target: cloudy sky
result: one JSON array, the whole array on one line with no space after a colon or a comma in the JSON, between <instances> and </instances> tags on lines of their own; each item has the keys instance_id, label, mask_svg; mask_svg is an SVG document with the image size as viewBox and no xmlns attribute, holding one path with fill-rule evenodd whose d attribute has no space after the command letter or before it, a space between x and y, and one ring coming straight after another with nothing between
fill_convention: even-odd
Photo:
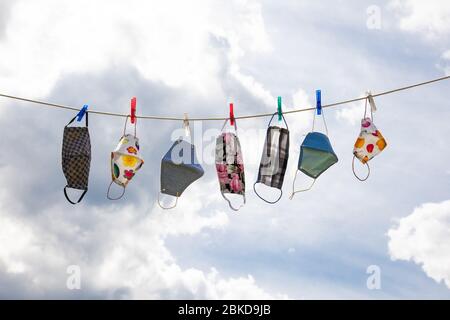
<instances>
[{"instance_id":1,"label":"cloudy sky","mask_svg":"<svg viewBox=\"0 0 450 320\"><path fill-rule=\"evenodd\" d=\"M0 130L5 146L0 155L0 298L121 298L125 299L334 298L450 298L450 151L447 138L450 134L449 83L445 82L376 99L378 109L374 121L388 142L388 148L371 162L372 176L364 184L355 179L351 170L352 149L364 110L362 102L325 110L332 143L340 161L321 176L311 192L288 199L302 138L311 128L312 113L302 113L286 116L291 133L291 152L282 201L272 207L255 197L251 186L255 180L268 118L238 121L246 169L247 205L237 213L231 211L220 194L215 169L211 162L211 146L223 122L199 122L192 128L206 176L188 188L173 211L162 211L157 205L160 161L182 123L140 120L137 128L145 164L128 187L124 199L112 203L105 197L110 178L109 157L123 131L123 118L90 115L92 161L89 191L81 205L69 205L61 192L66 182L61 169L61 147L63 128L75 113L0 98ZM276 96L283 96L284 110L313 106L315 89L322 89L323 104L360 96L367 90L376 92L450 74L450 2L442 0L368 1L126 1L0 0L0 92L75 106L89 104L91 109L127 113L131 96L138 98L138 114L180 116L226 116L229 101L234 101L236 115L276 111ZM381 272L381 289L369 290L366 284L368 266L377 266ZM81 289L67 289L68 267L75 265L81 269ZM299 174L298 185L308 181Z\"/></svg>"}]
</instances>

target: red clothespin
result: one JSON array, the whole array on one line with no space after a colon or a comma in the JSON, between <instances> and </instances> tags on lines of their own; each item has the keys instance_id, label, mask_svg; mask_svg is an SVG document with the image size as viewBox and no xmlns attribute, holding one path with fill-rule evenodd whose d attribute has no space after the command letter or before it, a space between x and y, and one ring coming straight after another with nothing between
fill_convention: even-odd
<instances>
[{"instance_id":1,"label":"red clothespin","mask_svg":"<svg viewBox=\"0 0 450 320\"><path fill-rule=\"evenodd\" d=\"M233 107L234 109L233 103L230 103L230 125L233 126L235 121L234 115L234 111Z\"/></svg>"},{"instance_id":2,"label":"red clothespin","mask_svg":"<svg viewBox=\"0 0 450 320\"><path fill-rule=\"evenodd\" d=\"M131 122L133 125L136 121L136 97L133 97L131 100Z\"/></svg>"}]
</instances>

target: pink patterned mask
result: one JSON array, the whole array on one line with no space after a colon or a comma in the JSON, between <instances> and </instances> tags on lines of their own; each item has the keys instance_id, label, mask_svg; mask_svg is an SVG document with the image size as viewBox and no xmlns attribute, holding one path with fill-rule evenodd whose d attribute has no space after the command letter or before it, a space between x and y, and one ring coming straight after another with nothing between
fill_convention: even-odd
<instances>
[{"instance_id":1,"label":"pink patterned mask","mask_svg":"<svg viewBox=\"0 0 450 320\"><path fill-rule=\"evenodd\" d=\"M239 140L235 133L224 132L216 138L216 152L215 161L220 187L221 193L225 200L228 201L230 208L237 211L245 204L245 182L244 167L241 148ZM243 204L237 208L233 207L229 199L224 194L237 194L243 196Z\"/></svg>"}]
</instances>

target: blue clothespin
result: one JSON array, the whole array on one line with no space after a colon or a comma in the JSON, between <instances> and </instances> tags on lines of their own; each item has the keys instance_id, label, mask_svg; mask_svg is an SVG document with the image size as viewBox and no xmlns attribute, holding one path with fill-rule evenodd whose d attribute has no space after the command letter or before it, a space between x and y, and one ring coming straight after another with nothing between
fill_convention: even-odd
<instances>
[{"instance_id":1,"label":"blue clothespin","mask_svg":"<svg viewBox=\"0 0 450 320\"><path fill-rule=\"evenodd\" d=\"M84 105L77 115L77 121L80 122L84 116L87 111L88 107L88 105Z\"/></svg>"},{"instance_id":2,"label":"blue clothespin","mask_svg":"<svg viewBox=\"0 0 450 320\"><path fill-rule=\"evenodd\" d=\"M321 95L321 90L316 90L316 103L317 115L321 115L322 113Z\"/></svg>"},{"instance_id":3,"label":"blue clothespin","mask_svg":"<svg viewBox=\"0 0 450 320\"><path fill-rule=\"evenodd\" d=\"M281 96L278 96L278 121L281 122L282 120L282 100Z\"/></svg>"}]
</instances>

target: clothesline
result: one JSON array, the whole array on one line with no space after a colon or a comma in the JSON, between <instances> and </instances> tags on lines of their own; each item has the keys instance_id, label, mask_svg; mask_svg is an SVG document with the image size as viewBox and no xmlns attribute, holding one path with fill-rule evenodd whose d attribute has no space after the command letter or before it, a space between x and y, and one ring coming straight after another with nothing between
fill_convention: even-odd
<instances>
[{"instance_id":1,"label":"clothesline","mask_svg":"<svg viewBox=\"0 0 450 320\"><path fill-rule=\"evenodd\" d=\"M22 101L57 108L76 111L80 111L80 108L59 104L16 96L0 93L0 97ZM377 97L386 95L430 84L441 81L450 79L450 75L434 79L386 91L372 94L372 97ZM157 120L182 121L186 118L182 117L160 116L147 115L136 115L136 118L142 119ZM324 105L322 105L322 108L328 108L351 103L366 100L367 96L346 100ZM89 110L89 114L94 114L110 116L127 117L128 114L115 113L111 112L94 110ZM229 118L227 117L200 117L196 118L189 118L189 121L223 121ZM272 113L265 113L240 116L235 117L235 119L245 119L265 117L271 116L274 114ZM288 114L308 111L315 110L315 107L310 107L308 108L298 109L287 111L283 111L283 114Z\"/></svg>"}]
</instances>

